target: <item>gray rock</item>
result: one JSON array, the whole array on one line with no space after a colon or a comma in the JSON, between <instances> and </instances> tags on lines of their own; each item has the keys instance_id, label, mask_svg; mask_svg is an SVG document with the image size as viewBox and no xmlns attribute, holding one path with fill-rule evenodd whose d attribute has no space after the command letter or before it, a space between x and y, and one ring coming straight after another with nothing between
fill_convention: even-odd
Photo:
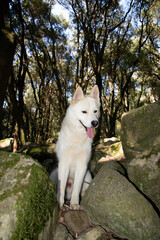
<instances>
[{"instance_id":1,"label":"gray rock","mask_svg":"<svg viewBox=\"0 0 160 240\"><path fill-rule=\"evenodd\" d=\"M38 236L38 240L53 240L53 231L55 228L56 223L57 225L58 213L58 204L57 206L55 205L52 215L50 216L48 221L46 222L45 226L42 231Z\"/></svg>"},{"instance_id":2,"label":"gray rock","mask_svg":"<svg viewBox=\"0 0 160 240\"><path fill-rule=\"evenodd\" d=\"M122 143L125 155L127 159L132 161L126 167L128 174L129 179L135 184L138 189L142 192L160 209L160 101L149 105L147 105L129 112L123 115L122 120L122 136L121 134Z\"/></svg>"},{"instance_id":3,"label":"gray rock","mask_svg":"<svg viewBox=\"0 0 160 240\"><path fill-rule=\"evenodd\" d=\"M122 145L118 138L113 137L111 138L107 138L102 141L101 139L101 143L97 145L95 150L94 151L92 158L91 157L90 169L94 177L97 174L101 167L105 162L108 162L113 160L115 161L119 161L123 159L124 157L123 148L122 150Z\"/></svg>"},{"instance_id":4,"label":"gray rock","mask_svg":"<svg viewBox=\"0 0 160 240\"><path fill-rule=\"evenodd\" d=\"M133 240L143 240L155 240L160 239L160 220L157 214L154 210L152 206L135 188L125 177L115 170L109 169L104 165L100 170L96 176L91 183L82 200L81 205L83 209L87 212L92 222L98 224L102 225L104 228L109 229L119 236Z\"/></svg>"},{"instance_id":5,"label":"gray rock","mask_svg":"<svg viewBox=\"0 0 160 240\"><path fill-rule=\"evenodd\" d=\"M98 226L97 226L91 229L87 232L83 234L79 237L76 239L81 240L95 240L102 239L104 238L100 238L106 235L106 232L102 227Z\"/></svg>"},{"instance_id":6,"label":"gray rock","mask_svg":"<svg viewBox=\"0 0 160 240\"><path fill-rule=\"evenodd\" d=\"M95 176L99 170L101 166L97 166L97 164L100 158L101 159L103 157L107 156L106 155L105 153L99 150L95 150L92 156L90 164L90 169L93 175Z\"/></svg>"},{"instance_id":7,"label":"gray rock","mask_svg":"<svg viewBox=\"0 0 160 240\"><path fill-rule=\"evenodd\" d=\"M144 106L140 108L136 109L124 114L122 117L122 127L121 136L122 144L125 156L129 159L139 158L143 156L143 157L149 155L151 152L158 153L160 148L160 102L157 102L152 104Z\"/></svg>"},{"instance_id":8,"label":"gray rock","mask_svg":"<svg viewBox=\"0 0 160 240\"><path fill-rule=\"evenodd\" d=\"M14 232L16 228L16 210L12 207L16 205L16 197L12 196L14 197L9 197L4 200L2 201L4 202L0 202L0 239L4 240L8 240L9 239L12 237L12 232Z\"/></svg>"},{"instance_id":9,"label":"gray rock","mask_svg":"<svg viewBox=\"0 0 160 240\"><path fill-rule=\"evenodd\" d=\"M153 154L148 158L144 157L143 159L133 159L129 164L127 169L130 180L150 199L159 209L160 211L160 153L157 155Z\"/></svg>"},{"instance_id":10,"label":"gray rock","mask_svg":"<svg viewBox=\"0 0 160 240\"><path fill-rule=\"evenodd\" d=\"M0 140L0 149L4 151L8 151L9 152L13 150L13 138L8 138Z\"/></svg>"},{"instance_id":11,"label":"gray rock","mask_svg":"<svg viewBox=\"0 0 160 240\"><path fill-rule=\"evenodd\" d=\"M83 232L90 228L90 223L89 219L87 215L84 211L72 210L68 211L66 211L63 215L63 224L65 224L69 230L72 234L72 235L76 237L80 235Z\"/></svg>"},{"instance_id":12,"label":"gray rock","mask_svg":"<svg viewBox=\"0 0 160 240\"><path fill-rule=\"evenodd\" d=\"M67 229L63 224L59 223L59 225L58 223L54 233L53 238L55 240L64 240L64 239L68 240L72 240L73 238L69 233Z\"/></svg>"},{"instance_id":13,"label":"gray rock","mask_svg":"<svg viewBox=\"0 0 160 240\"><path fill-rule=\"evenodd\" d=\"M106 147L104 151L105 151L107 155L114 157L115 159L119 159L119 160L124 157L124 155L121 142L117 142L113 144L110 144L112 145Z\"/></svg>"},{"instance_id":14,"label":"gray rock","mask_svg":"<svg viewBox=\"0 0 160 240\"><path fill-rule=\"evenodd\" d=\"M5 152L0 152L0 239L4 240L13 239L11 240L24 239L38 239L39 234L40 236L46 235L44 231L50 229L50 225L54 225L53 221L53 212L55 208L56 204L56 198L53 184L50 181L47 173L44 168L30 157L20 154L13 154ZM51 233L47 233L47 237L51 235ZM43 237L39 238L39 239L43 239Z\"/></svg>"}]
</instances>

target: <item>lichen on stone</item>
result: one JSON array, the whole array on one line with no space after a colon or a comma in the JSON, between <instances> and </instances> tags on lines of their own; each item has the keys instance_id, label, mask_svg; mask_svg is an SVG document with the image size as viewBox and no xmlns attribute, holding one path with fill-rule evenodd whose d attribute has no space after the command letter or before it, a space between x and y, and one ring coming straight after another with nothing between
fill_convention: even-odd
<instances>
[{"instance_id":1,"label":"lichen on stone","mask_svg":"<svg viewBox=\"0 0 160 240\"><path fill-rule=\"evenodd\" d=\"M12 168L17 164L20 159L18 155L16 154L12 154L12 156L11 158L11 154L10 154L6 152L0 151L0 160L1 158L0 165L0 180L1 178L5 173L8 168Z\"/></svg>"},{"instance_id":2,"label":"lichen on stone","mask_svg":"<svg viewBox=\"0 0 160 240\"><path fill-rule=\"evenodd\" d=\"M34 240L38 239L38 235L44 227L46 222L52 214L56 200L54 188L52 184L51 184L45 171L43 168L39 169L35 164L31 168L31 172L28 184L24 185L21 190L21 194L18 194L17 202L15 208L16 208L17 216L16 230L13 234L11 240L26 239Z\"/></svg>"},{"instance_id":3,"label":"lichen on stone","mask_svg":"<svg viewBox=\"0 0 160 240\"><path fill-rule=\"evenodd\" d=\"M46 223L50 218L53 214L53 211L56 205L56 198L55 194L54 185L50 182L48 174L44 168L30 157L26 155L18 154L13 154L4 152L0 152L0 175L1 179L0 184L0 216L0 230L1 232L0 237L2 240L4 235L5 239L16 240L36 240L44 228ZM11 219L10 215L13 215L13 218Z\"/></svg>"}]
</instances>

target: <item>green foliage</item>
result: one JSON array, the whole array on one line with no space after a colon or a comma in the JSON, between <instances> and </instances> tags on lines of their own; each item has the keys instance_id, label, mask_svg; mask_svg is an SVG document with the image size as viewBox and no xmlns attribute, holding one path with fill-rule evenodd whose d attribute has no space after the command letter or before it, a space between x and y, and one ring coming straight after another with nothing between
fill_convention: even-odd
<instances>
[{"instance_id":1,"label":"green foliage","mask_svg":"<svg viewBox=\"0 0 160 240\"><path fill-rule=\"evenodd\" d=\"M151 102L151 100L160 100L159 57L159 16L158 12L160 7L159 1L130 1L125 8L119 1L63 1L57 1L70 11L71 21L73 33L72 39L66 34L66 30L71 26L65 20L52 14L52 8L56 0L51 2L40 0L24 0L20 2L15 0L10 3L10 21L13 31L16 33L18 42L14 60L12 76L10 83L7 100L8 104L4 113L5 130L4 134L9 134L14 132L14 125L18 121L18 137L22 138L21 130L23 129L25 136L25 140L35 142L41 143L52 137L55 138L59 129L71 96L76 86L80 84L85 92L89 88L96 83L99 87L102 94L102 106L103 110L102 129L103 133L109 136L115 135L115 123L117 119L120 120L122 113ZM7 113L8 109L12 116L9 120Z\"/></svg>"}]
</instances>

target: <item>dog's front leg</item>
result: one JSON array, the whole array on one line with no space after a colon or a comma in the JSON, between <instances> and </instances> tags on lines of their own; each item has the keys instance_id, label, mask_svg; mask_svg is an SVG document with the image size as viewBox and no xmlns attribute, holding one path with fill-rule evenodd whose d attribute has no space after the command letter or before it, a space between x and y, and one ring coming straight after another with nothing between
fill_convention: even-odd
<instances>
[{"instance_id":1,"label":"dog's front leg","mask_svg":"<svg viewBox=\"0 0 160 240\"><path fill-rule=\"evenodd\" d=\"M58 170L58 195L59 195L58 198L59 198L58 200L60 208L62 208L64 203L65 191L66 186L69 173L69 168L68 166L64 164L64 161L60 161L59 163Z\"/></svg>"},{"instance_id":2,"label":"dog's front leg","mask_svg":"<svg viewBox=\"0 0 160 240\"><path fill-rule=\"evenodd\" d=\"M73 210L79 210L79 196L82 185L87 168L86 166L80 166L80 165L76 167L75 175L74 177L74 181L72 195L70 205Z\"/></svg>"}]
</instances>

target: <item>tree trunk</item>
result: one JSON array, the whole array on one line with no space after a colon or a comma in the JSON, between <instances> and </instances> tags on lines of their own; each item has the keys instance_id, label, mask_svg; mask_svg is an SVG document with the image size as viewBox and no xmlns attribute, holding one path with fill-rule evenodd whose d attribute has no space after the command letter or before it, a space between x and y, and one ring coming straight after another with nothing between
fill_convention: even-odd
<instances>
[{"instance_id":1,"label":"tree trunk","mask_svg":"<svg viewBox=\"0 0 160 240\"><path fill-rule=\"evenodd\" d=\"M14 84L15 80L12 72L12 76L9 83L8 88L11 105L11 108L12 114L18 125L18 138L20 142L19 143L20 146L25 144L25 136L24 125L23 116L23 112L19 106L19 102L17 100L16 96L16 92L14 88Z\"/></svg>"},{"instance_id":2,"label":"tree trunk","mask_svg":"<svg viewBox=\"0 0 160 240\"><path fill-rule=\"evenodd\" d=\"M14 134L13 147L13 152L17 152L18 148L18 125L16 121L15 127L14 131L15 130Z\"/></svg>"},{"instance_id":3,"label":"tree trunk","mask_svg":"<svg viewBox=\"0 0 160 240\"><path fill-rule=\"evenodd\" d=\"M10 1L5 0L1 0L0 3L0 49L0 86L1 84L0 91L0 140L2 137L2 114L3 104L5 96L9 78L11 73L11 69L13 60L13 55L14 57L16 43L15 38L15 34L10 32L10 30L9 26L5 22L5 18L7 13L8 7L8 2Z\"/></svg>"},{"instance_id":4,"label":"tree trunk","mask_svg":"<svg viewBox=\"0 0 160 240\"><path fill-rule=\"evenodd\" d=\"M114 113L112 117L111 115L109 118L109 127L108 136L109 138L115 136L115 132L116 120L116 116Z\"/></svg>"},{"instance_id":5,"label":"tree trunk","mask_svg":"<svg viewBox=\"0 0 160 240\"><path fill-rule=\"evenodd\" d=\"M100 110L101 114L99 120L99 126L97 130L96 135L94 139L95 144L97 142L99 142L101 134L102 116L103 109L102 104L101 93L102 95L102 83L101 74L98 70L96 73L96 83L99 89L100 99L101 105Z\"/></svg>"}]
</instances>

